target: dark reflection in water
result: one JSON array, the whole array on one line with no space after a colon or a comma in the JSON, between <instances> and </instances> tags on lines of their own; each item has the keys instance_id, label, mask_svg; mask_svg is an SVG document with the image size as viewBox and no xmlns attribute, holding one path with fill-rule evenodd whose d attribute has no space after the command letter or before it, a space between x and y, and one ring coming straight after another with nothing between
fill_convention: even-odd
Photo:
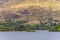
<instances>
[{"instance_id":1,"label":"dark reflection in water","mask_svg":"<svg viewBox=\"0 0 60 40\"><path fill-rule=\"evenodd\" d=\"M60 32L54 32L42 31L38 31L36 32L0 32L0 40L60 40Z\"/></svg>"}]
</instances>

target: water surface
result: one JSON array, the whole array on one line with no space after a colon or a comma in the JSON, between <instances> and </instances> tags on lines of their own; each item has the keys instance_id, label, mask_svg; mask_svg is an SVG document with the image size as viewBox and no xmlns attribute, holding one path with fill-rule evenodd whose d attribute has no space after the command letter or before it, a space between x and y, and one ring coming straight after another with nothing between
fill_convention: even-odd
<instances>
[{"instance_id":1,"label":"water surface","mask_svg":"<svg viewBox=\"0 0 60 40\"><path fill-rule=\"evenodd\" d=\"M0 32L0 40L60 40L60 32L54 32L42 31L38 31L36 32Z\"/></svg>"}]
</instances>

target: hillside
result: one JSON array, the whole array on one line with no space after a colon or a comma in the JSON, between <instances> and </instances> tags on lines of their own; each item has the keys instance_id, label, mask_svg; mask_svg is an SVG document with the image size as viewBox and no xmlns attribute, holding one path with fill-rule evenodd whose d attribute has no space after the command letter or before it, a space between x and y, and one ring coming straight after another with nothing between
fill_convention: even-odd
<instances>
[{"instance_id":1,"label":"hillside","mask_svg":"<svg viewBox=\"0 0 60 40\"><path fill-rule=\"evenodd\" d=\"M35 32L35 30L43 30L56 31L60 31L60 1L58 0L0 0L0 31L28 31L29 33L29 31L33 32L31 31Z\"/></svg>"},{"instance_id":2,"label":"hillside","mask_svg":"<svg viewBox=\"0 0 60 40\"><path fill-rule=\"evenodd\" d=\"M32 21L35 21L33 20L38 21L47 22L48 20L48 18L52 18L54 20L60 20L60 13L59 15L60 11L59 13L60 9L60 5L59 0L55 1L57 0L51 0L53 1L49 0L36 0L38 1L34 0L33 1L31 0L26 1L28 0L15 0L11 1L13 0L9 0L3 1L5 0L0 0L1 1L0 8L0 21L3 22L6 20L10 19L13 20L25 20L30 21L28 22L29 24L31 20ZM1 7L1 5L2 5L2 6ZM2 19L2 20L1 21L1 19Z\"/></svg>"}]
</instances>

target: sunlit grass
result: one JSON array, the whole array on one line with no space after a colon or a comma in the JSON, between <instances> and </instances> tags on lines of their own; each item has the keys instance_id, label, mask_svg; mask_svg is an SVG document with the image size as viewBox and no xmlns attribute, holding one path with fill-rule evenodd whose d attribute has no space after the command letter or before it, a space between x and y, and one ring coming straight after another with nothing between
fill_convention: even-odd
<instances>
[{"instance_id":1,"label":"sunlit grass","mask_svg":"<svg viewBox=\"0 0 60 40\"><path fill-rule=\"evenodd\" d=\"M3 9L4 10L9 10L14 11L14 12L18 10L18 9L25 8L25 9L32 5L35 6L39 6L44 8L47 9L50 7L54 9L55 10L60 10L60 7L58 3L56 2L26 2L28 3L24 3L18 4L20 3L16 4L12 5L14 4L12 4ZM0 7L0 12L2 10Z\"/></svg>"}]
</instances>

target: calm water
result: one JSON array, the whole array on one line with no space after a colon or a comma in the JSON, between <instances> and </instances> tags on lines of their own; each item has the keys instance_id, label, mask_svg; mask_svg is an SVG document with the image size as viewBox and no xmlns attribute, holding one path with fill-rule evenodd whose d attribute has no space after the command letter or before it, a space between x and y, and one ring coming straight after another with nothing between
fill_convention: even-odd
<instances>
[{"instance_id":1,"label":"calm water","mask_svg":"<svg viewBox=\"0 0 60 40\"><path fill-rule=\"evenodd\" d=\"M60 33L58 32L54 32L42 31L39 31L35 32L0 32L0 40L60 40Z\"/></svg>"}]
</instances>

